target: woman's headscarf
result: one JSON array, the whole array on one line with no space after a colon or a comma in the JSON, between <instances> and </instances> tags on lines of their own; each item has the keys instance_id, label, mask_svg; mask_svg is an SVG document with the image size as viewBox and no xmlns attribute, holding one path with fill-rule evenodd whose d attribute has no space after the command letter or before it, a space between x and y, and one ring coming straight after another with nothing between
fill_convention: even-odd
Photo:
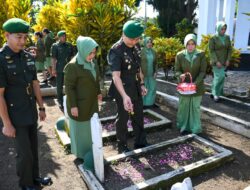
<instances>
[{"instance_id":1,"label":"woman's headscarf","mask_svg":"<svg viewBox=\"0 0 250 190\"><path fill-rule=\"evenodd\" d=\"M188 34L185 36L184 43L185 48L187 45L188 41L193 40L195 43L196 45L197 41L196 35L192 34Z\"/></svg>"},{"instance_id":2,"label":"woman's headscarf","mask_svg":"<svg viewBox=\"0 0 250 190\"><path fill-rule=\"evenodd\" d=\"M222 27L226 26L227 28L227 24L225 22L221 21L219 21L218 23L217 21L216 27L216 31L217 35L223 44L225 43L225 34L222 35L221 32Z\"/></svg>"},{"instance_id":3,"label":"woman's headscarf","mask_svg":"<svg viewBox=\"0 0 250 190\"><path fill-rule=\"evenodd\" d=\"M83 65L84 67L84 69L90 70L94 77L96 78L96 72L94 66L94 64L90 62L87 62L86 58L93 50L94 49L98 47L98 43L97 45L96 41L89 37L79 36L76 41L77 47L78 52L76 56L77 62L79 65Z\"/></svg>"},{"instance_id":4,"label":"woman's headscarf","mask_svg":"<svg viewBox=\"0 0 250 190\"><path fill-rule=\"evenodd\" d=\"M150 37L145 37L144 40L144 47L147 48L148 48L147 45L149 41L152 41L152 38Z\"/></svg>"},{"instance_id":5,"label":"woman's headscarf","mask_svg":"<svg viewBox=\"0 0 250 190\"><path fill-rule=\"evenodd\" d=\"M192 65L194 60L196 57L197 52L195 48L193 52L188 52L187 48L186 48L188 43L190 40L194 41L195 45L197 43L197 39L196 35L192 34L187 34L185 37L184 41L184 45L186 49L185 48L185 52L184 50L185 57L191 64Z\"/></svg>"}]
</instances>

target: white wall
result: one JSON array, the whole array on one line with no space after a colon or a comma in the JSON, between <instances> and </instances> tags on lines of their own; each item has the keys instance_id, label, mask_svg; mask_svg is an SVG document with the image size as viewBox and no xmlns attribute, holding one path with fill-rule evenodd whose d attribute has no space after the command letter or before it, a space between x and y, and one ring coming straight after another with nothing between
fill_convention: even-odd
<instances>
[{"instance_id":1,"label":"white wall","mask_svg":"<svg viewBox=\"0 0 250 190\"><path fill-rule=\"evenodd\" d=\"M236 0L224 0L224 3L223 16L227 25L227 29L226 34L228 34L230 37L232 41L233 36L234 24L234 19Z\"/></svg>"},{"instance_id":2,"label":"white wall","mask_svg":"<svg viewBox=\"0 0 250 190\"><path fill-rule=\"evenodd\" d=\"M204 35L211 34L215 33L216 19L217 0L198 0L199 6L198 15L199 13L198 30L197 39L197 43L200 44L202 37L201 35L203 34Z\"/></svg>"},{"instance_id":3,"label":"white wall","mask_svg":"<svg viewBox=\"0 0 250 190\"><path fill-rule=\"evenodd\" d=\"M249 13L250 11L250 1L248 0L238 0L238 8L235 32L235 42L234 46L237 48L241 48L242 51L246 51L248 46L248 41L250 29L250 23L249 16L248 16L242 13Z\"/></svg>"}]
</instances>

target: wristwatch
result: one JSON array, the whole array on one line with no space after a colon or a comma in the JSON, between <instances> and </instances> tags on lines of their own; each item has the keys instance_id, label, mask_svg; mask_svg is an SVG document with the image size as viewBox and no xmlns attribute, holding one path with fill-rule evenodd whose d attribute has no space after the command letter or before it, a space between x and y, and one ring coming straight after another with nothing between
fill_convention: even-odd
<instances>
[{"instance_id":1,"label":"wristwatch","mask_svg":"<svg viewBox=\"0 0 250 190\"><path fill-rule=\"evenodd\" d=\"M38 110L41 111L45 112L45 107L39 107Z\"/></svg>"}]
</instances>

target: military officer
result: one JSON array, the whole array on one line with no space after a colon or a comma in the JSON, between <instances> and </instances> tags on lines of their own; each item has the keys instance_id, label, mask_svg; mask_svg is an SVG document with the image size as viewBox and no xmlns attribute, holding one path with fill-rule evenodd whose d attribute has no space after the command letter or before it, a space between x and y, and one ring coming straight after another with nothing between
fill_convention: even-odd
<instances>
[{"instance_id":1,"label":"military officer","mask_svg":"<svg viewBox=\"0 0 250 190\"><path fill-rule=\"evenodd\" d=\"M39 177L38 151L37 124L38 114L41 121L43 121L46 116L36 72L35 63L33 57L28 52L24 51L24 47L27 40L29 28L28 23L21 19L17 18L13 18L6 21L2 26L4 31L7 42L0 50L0 114L3 124L2 132L6 136L14 139L17 153L17 163L16 161L17 174L19 177L19 186L24 190L31 189L35 189L34 185L39 185L41 184L46 185L51 182L51 178L43 178ZM36 102L39 105L39 115L37 112Z\"/></svg>"},{"instance_id":2,"label":"military officer","mask_svg":"<svg viewBox=\"0 0 250 190\"><path fill-rule=\"evenodd\" d=\"M120 153L129 151L127 144L127 137L128 131L127 126L127 122L130 117L135 135L135 139L134 148L140 148L144 147L148 145L146 138L146 134L144 130L143 115L143 105L142 96L146 94L147 92L143 82L143 75L141 69L141 65L139 41L144 30L140 23L134 20L130 20L124 24L123 29L123 33L121 39L113 45L108 54L108 61L111 67L112 73L112 83L109 91L109 95L115 98L117 104L118 110L118 116L116 122L116 128L118 144L118 152Z\"/></svg>"},{"instance_id":3,"label":"military officer","mask_svg":"<svg viewBox=\"0 0 250 190\"><path fill-rule=\"evenodd\" d=\"M52 56L52 72L54 76L56 76L57 93L57 97L60 109L63 110L63 89L64 79L64 75L63 71L66 64L70 61L73 56L73 46L68 42L66 42L66 32L63 30L57 33L58 39L59 37L59 41L53 44L51 48Z\"/></svg>"}]
</instances>

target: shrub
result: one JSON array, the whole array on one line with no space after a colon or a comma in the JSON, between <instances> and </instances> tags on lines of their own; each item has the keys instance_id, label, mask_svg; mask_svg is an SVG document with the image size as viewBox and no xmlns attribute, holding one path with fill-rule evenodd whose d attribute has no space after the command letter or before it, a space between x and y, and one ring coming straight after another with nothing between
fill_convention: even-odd
<instances>
[{"instance_id":1,"label":"shrub","mask_svg":"<svg viewBox=\"0 0 250 190\"><path fill-rule=\"evenodd\" d=\"M157 55L157 59L158 67L163 68L166 78L168 77L168 70L170 70L174 65L176 54L183 49L184 49L184 47L180 41L179 39L171 37L172 38L156 38L154 41L154 48L156 51Z\"/></svg>"}]
</instances>

